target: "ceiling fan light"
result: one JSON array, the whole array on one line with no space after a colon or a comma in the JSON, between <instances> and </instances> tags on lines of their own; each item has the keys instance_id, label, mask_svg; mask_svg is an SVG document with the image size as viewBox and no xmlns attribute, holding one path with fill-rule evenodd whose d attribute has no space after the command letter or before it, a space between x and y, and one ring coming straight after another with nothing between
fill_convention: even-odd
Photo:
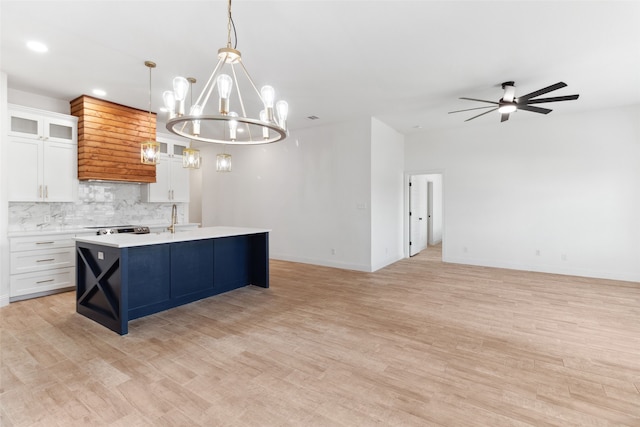
<instances>
[{"instance_id":1,"label":"ceiling fan light","mask_svg":"<svg viewBox=\"0 0 640 427\"><path fill-rule=\"evenodd\" d=\"M501 105L498 109L499 112L503 114L506 114L515 112L517 110L517 106L514 104L503 104L505 105Z\"/></svg>"}]
</instances>

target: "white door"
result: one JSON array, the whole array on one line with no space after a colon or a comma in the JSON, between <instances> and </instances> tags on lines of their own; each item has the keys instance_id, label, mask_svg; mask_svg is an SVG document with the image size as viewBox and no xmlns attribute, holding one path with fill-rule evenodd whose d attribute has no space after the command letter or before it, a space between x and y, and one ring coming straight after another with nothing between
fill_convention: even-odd
<instances>
[{"instance_id":1,"label":"white door","mask_svg":"<svg viewBox=\"0 0 640 427\"><path fill-rule=\"evenodd\" d=\"M73 202L75 198L75 192L77 172L77 163L76 159L77 145L65 143L57 143L49 141L45 141L43 145L43 184L45 189L44 194L44 200L50 202Z\"/></svg>"},{"instance_id":2,"label":"white door","mask_svg":"<svg viewBox=\"0 0 640 427\"><path fill-rule=\"evenodd\" d=\"M156 168L156 182L148 184L148 202L166 202L170 201L170 162L171 160L169 156L165 154L160 154Z\"/></svg>"},{"instance_id":3,"label":"white door","mask_svg":"<svg viewBox=\"0 0 640 427\"><path fill-rule=\"evenodd\" d=\"M409 213L410 217L409 221L410 229L410 248L409 253L412 257L427 247L427 185L426 178L422 176L415 176L410 178L410 192L409 190L410 206Z\"/></svg>"},{"instance_id":4,"label":"white door","mask_svg":"<svg viewBox=\"0 0 640 427\"><path fill-rule=\"evenodd\" d=\"M189 189L190 169L182 167L182 156L172 158L170 165L171 171L170 175L171 179L171 202L189 202Z\"/></svg>"},{"instance_id":5,"label":"white door","mask_svg":"<svg viewBox=\"0 0 640 427\"><path fill-rule=\"evenodd\" d=\"M9 201L14 201L31 202L42 201L43 195L42 178L41 174L43 161L42 156L42 142L36 139L16 138L8 138L7 153L8 158L6 175L12 180L9 184Z\"/></svg>"}]
</instances>

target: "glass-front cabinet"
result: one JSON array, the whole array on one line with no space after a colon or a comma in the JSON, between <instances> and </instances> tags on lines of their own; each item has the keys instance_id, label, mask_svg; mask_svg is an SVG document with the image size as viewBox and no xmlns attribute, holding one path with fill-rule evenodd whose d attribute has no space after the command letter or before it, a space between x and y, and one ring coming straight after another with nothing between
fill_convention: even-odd
<instances>
[{"instance_id":1,"label":"glass-front cabinet","mask_svg":"<svg viewBox=\"0 0 640 427\"><path fill-rule=\"evenodd\" d=\"M175 141L165 137L158 135L156 139L160 144L160 152L159 161L156 167L156 183L148 184L143 189L143 198L148 202L189 202L189 169L184 168L182 164L182 157L183 151L188 147L181 141Z\"/></svg>"},{"instance_id":2,"label":"glass-front cabinet","mask_svg":"<svg viewBox=\"0 0 640 427\"><path fill-rule=\"evenodd\" d=\"M77 117L44 111L16 105L8 105L8 112L7 164L8 176L11 181L9 188L9 201L34 202L74 202L77 188Z\"/></svg>"}]
</instances>

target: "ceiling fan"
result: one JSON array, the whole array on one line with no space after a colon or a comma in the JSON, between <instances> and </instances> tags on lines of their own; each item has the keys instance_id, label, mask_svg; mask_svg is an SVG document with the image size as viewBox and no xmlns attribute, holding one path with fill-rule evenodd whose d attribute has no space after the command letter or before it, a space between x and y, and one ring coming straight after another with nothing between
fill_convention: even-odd
<instances>
[{"instance_id":1,"label":"ceiling fan","mask_svg":"<svg viewBox=\"0 0 640 427\"><path fill-rule=\"evenodd\" d=\"M476 118L497 110L501 113L501 122L508 120L510 113L520 110L529 111L544 114L551 113L551 109L533 106L532 104L573 100L578 99L579 95L572 95L532 99L567 86L565 82L560 82L519 97L515 97L515 85L513 81L503 82L504 95L498 102L479 99L464 97L458 99L475 101L493 104L492 106L479 107L448 112L449 114L454 113L491 108L489 110L465 120L465 122Z\"/></svg>"}]
</instances>

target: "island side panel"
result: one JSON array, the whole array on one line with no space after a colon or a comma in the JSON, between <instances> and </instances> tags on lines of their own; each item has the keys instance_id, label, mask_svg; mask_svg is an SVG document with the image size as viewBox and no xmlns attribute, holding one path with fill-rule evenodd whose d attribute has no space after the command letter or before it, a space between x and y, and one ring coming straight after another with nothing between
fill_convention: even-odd
<instances>
[{"instance_id":1,"label":"island side panel","mask_svg":"<svg viewBox=\"0 0 640 427\"><path fill-rule=\"evenodd\" d=\"M81 314L122 335L128 333L127 299L122 297L127 284L122 275L121 249L86 243L76 242L76 311Z\"/></svg>"},{"instance_id":2,"label":"island side panel","mask_svg":"<svg viewBox=\"0 0 640 427\"><path fill-rule=\"evenodd\" d=\"M250 238L250 283L257 286L268 288L269 286L269 233L258 233L249 236Z\"/></svg>"}]
</instances>

